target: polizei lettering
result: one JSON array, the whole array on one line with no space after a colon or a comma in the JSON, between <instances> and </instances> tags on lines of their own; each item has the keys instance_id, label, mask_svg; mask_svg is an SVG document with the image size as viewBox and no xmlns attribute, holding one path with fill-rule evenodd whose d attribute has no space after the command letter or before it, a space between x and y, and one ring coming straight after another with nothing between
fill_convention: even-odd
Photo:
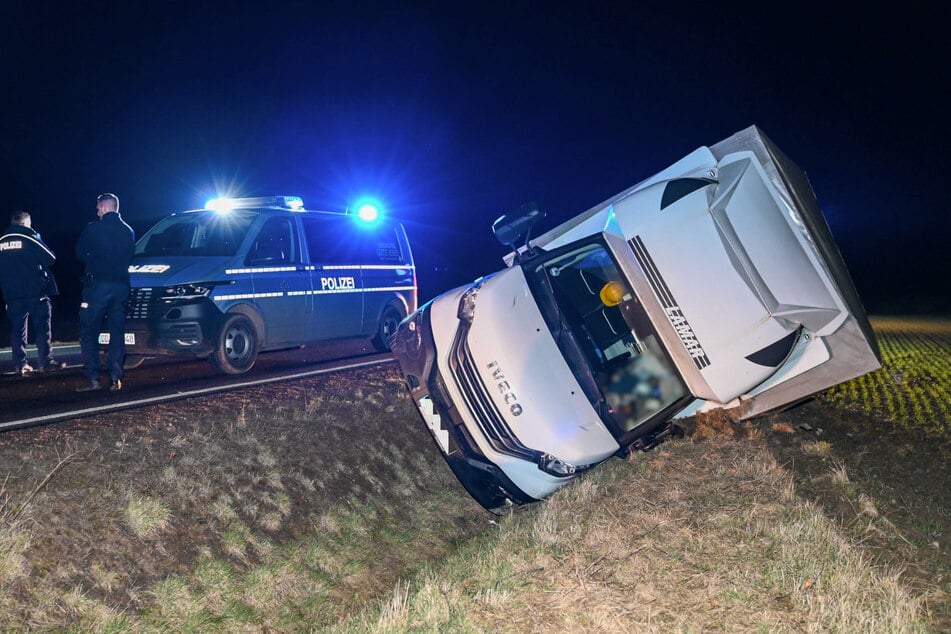
<instances>
[{"instance_id":1,"label":"polizei lettering","mask_svg":"<svg viewBox=\"0 0 951 634\"><path fill-rule=\"evenodd\" d=\"M491 375L496 387L502 396L502 400L509 408L510 413L514 416L518 416L523 412L523 408L518 402L517 398L510 384L504 375L497 361L493 361L485 367L491 371Z\"/></svg>"},{"instance_id":2,"label":"polizei lettering","mask_svg":"<svg viewBox=\"0 0 951 634\"><path fill-rule=\"evenodd\" d=\"M22 249L22 241L18 240L12 240L5 242L0 242L0 251L19 249Z\"/></svg>"},{"instance_id":3,"label":"polizei lettering","mask_svg":"<svg viewBox=\"0 0 951 634\"><path fill-rule=\"evenodd\" d=\"M705 367L710 363L706 353L699 342L695 334L683 314L679 306L665 307L666 314L688 352L700 368Z\"/></svg>"},{"instance_id":4,"label":"polizei lettering","mask_svg":"<svg viewBox=\"0 0 951 634\"><path fill-rule=\"evenodd\" d=\"M355 289L355 277L321 277L321 289L330 291L335 290L342 290Z\"/></svg>"}]
</instances>

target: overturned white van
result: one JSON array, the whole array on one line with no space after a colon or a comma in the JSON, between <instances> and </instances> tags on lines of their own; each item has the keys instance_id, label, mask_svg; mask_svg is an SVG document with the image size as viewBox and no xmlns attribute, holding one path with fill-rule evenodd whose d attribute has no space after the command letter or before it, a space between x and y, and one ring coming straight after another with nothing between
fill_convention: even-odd
<instances>
[{"instance_id":1,"label":"overturned white van","mask_svg":"<svg viewBox=\"0 0 951 634\"><path fill-rule=\"evenodd\" d=\"M515 250L506 257L508 268L433 299L403 321L391 343L419 411L454 473L476 500L488 508L543 499L584 471L614 455L653 445L669 430L672 419L704 409L725 408L738 420L789 406L825 388L879 368L878 348L863 308L805 176L758 128L750 127L710 147L702 147L670 167L537 238L529 239L530 228L541 215L535 210L497 220L493 228L500 240Z\"/></svg>"}]
</instances>

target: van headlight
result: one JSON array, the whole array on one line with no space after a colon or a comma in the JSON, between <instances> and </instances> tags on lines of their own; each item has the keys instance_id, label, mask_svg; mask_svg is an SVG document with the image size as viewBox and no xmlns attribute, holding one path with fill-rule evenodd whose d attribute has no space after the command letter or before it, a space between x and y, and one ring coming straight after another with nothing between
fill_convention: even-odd
<instances>
[{"instance_id":1,"label":"van headlight","mask_svg":"<svg viewBox=\"0 0 951 634\"><path fill-rule=\"evenodd\" d=\"M581 470L557 457L544 453L539 458L538 465L541 470L558 477L565 477L574 475Z\"/></svg>"},{"instance_id":2,"label":"van headlight","mask_svg":"<svg viewBox=\"0 0 951 634\"><path fill-rule=\"evenodd\" d=\"M214 285L205 283L206 284L185 284L172 286L163 288L159 297L160 300L185 300L196 299L208 296L214 287Z\"/></svg>"},{"instance_id":3,"label":"van headlight","mask_svg":"<svg viewBox=\"0 0 951 634\"><path fill-rule=\"evenodd\" d=\"M463 294L459 302L458 313L457 315L459 319L469 324L473 323L476 300L477 295L484 284L487 278L480 278L467 290Z\"/></svg>"}]
</instances>

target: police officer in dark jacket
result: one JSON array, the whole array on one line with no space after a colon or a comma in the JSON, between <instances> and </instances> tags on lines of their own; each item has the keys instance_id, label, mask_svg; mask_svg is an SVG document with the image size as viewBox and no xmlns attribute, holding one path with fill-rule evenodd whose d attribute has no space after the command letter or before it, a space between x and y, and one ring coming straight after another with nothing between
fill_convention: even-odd
<instances>
[{"instance_id":1,"label":"police officer in dark jacket","mask_svg":"<svg viewBox=\"0 0 951 634\"><path fill-rule=\"evenodd\" d=\"M112 391L120 391L125 351L125 308L130 288L129 267L133 256L135 239L133 230L119 216L119 201L117 195L106 193L97 197L98 221L90 222L81 233L76 246L76 256L85 266L80 314L80 341L84 364L83 372L87 382L76 391L99 390L100 370L98 348L98 335L105 315L108 319L110 340L108 345L107 368L111 380L110 387Z\"/></svg>"},{"instance_id":2,"label":"police officer in dark jacket","mask_svg":"<svg viewBox=\"0 0 951 634\"><path fill-rule=\"evenodd\" d=\"M53 358L51 346L51 296L59 295L56 282L49 268L55 261L55 255L31 226L31 215L24 210L12 213L11 223L0 238L0 283L11 328L10 339L15 373L25 376L34 370L26 361L26 348L28 333L28 318L32 320L35 333L38 358L36 371L41 372L51 369L61 369L66 365Z\"/></svg>"}]
</instances>

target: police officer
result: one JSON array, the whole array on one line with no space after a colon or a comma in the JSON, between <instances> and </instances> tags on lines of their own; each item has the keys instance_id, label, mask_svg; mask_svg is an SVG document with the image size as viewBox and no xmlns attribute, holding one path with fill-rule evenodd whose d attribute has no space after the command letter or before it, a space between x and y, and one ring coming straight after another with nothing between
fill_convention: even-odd
<instances>
[{"instance_id":1,"label":"police officer","mask_svg":"<svg viewBox=\"0 0 951 634\"><path fill-rule=\"evenodd\" d=\"M28 333L28 318L33 322L38 357L36 372L43 372L47 370L64 368L66 364L58 361L52 356L51 339L51 304L50 297L58 294L56 282L49 268L55 261L55 255L31 226L31 215L25 211L15 211L11 217L11 223L0 238L0 282L11 327L10 339L15 373L21 376L29 375L34 369L26 362L26 348Z\"/></svg>"},{"instance_id":2,"label":"police officer","mask_svg":"<svg viewBox=\"0 0 951 634\"><path fill-rule=\"evenodd\" d=\"M124 333L125 325L125 308L130 288L129 266L133 257L135 237L132 229L119 216L119 200L115 194L105 193L97 197L97 214L100 220L90 222L81 233L76 246L76 257L85 264L85 271L79 319L81 349L84 363L83 372L87 382L76 391L99 390L100 371L98 347L98 335L104 316L108 317L109 339L107 362L107 369L111 380L110 387L112 391L120 391L125 351Z\"/></svg>"}]
</instances>

